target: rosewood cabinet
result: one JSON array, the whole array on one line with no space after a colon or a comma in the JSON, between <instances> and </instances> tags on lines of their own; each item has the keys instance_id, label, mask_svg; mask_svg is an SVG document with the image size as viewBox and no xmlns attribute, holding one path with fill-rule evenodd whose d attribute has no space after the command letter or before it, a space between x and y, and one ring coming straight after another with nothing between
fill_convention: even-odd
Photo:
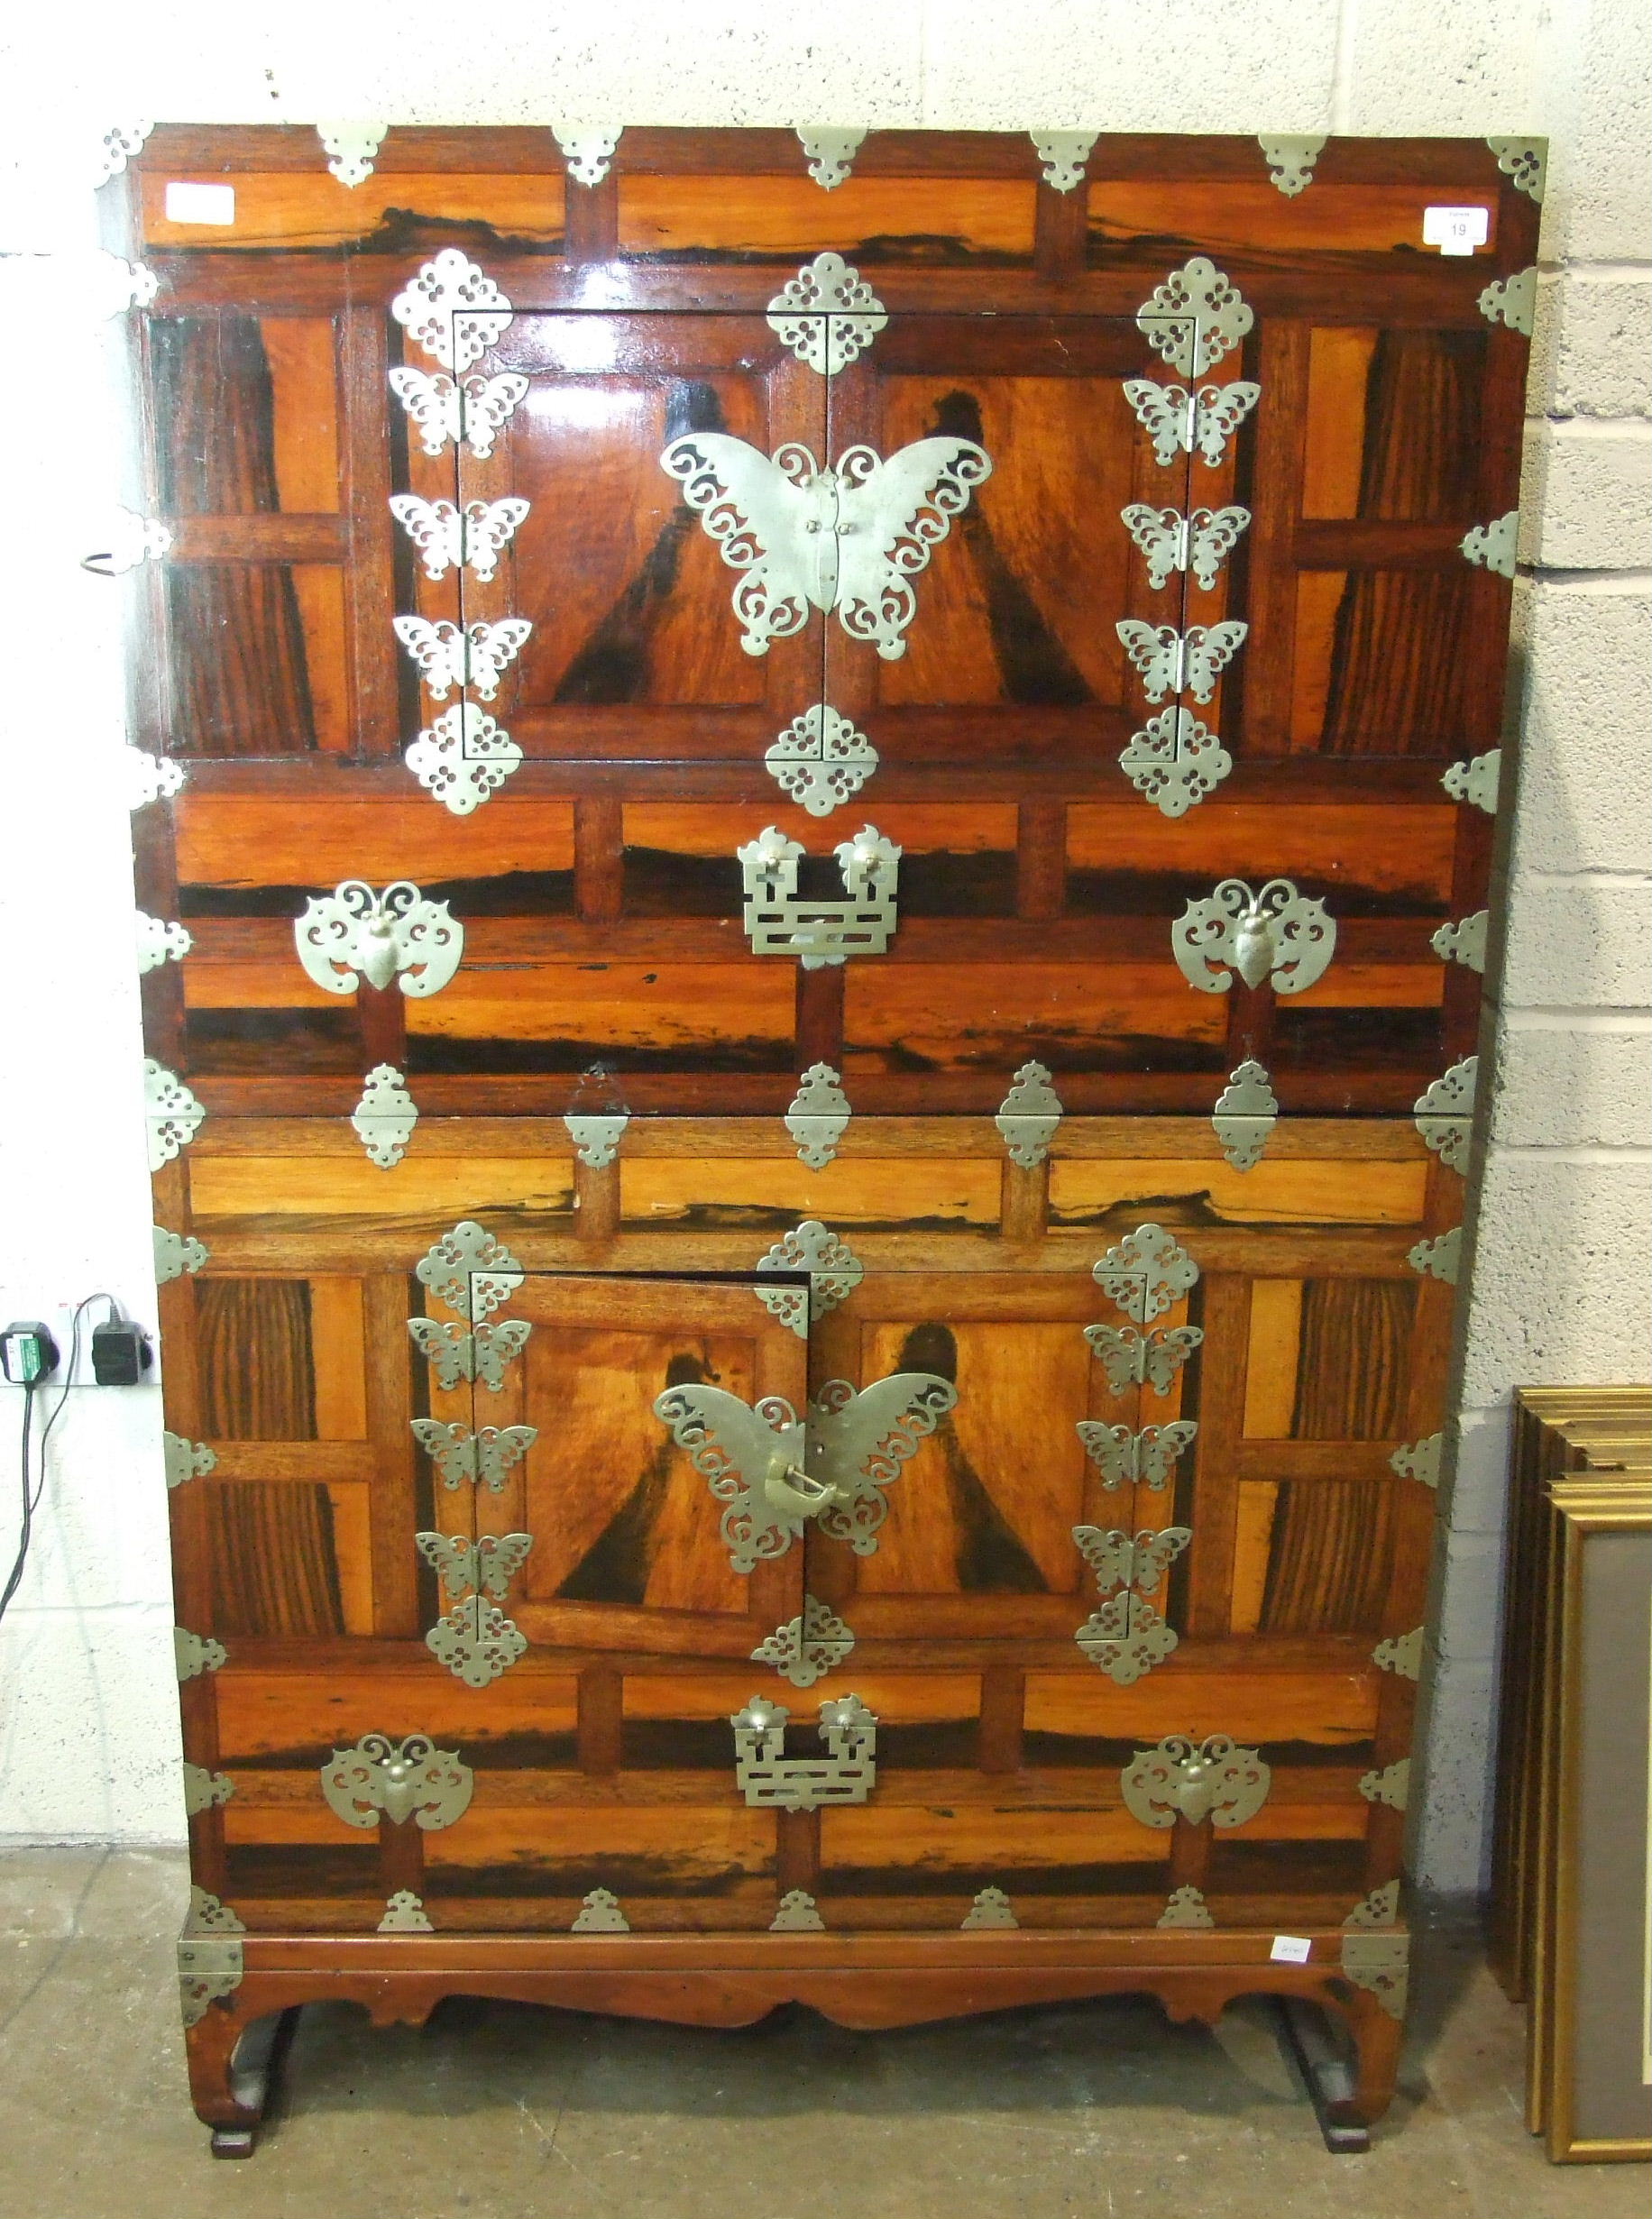
<instances>
[{"instance_id":1,"label":"rosewood cabinet","mask_svg":"<svg viewBox=\"0 0 1652 2219\"><path fill-rule=\"evenodd\" d=\"M862 2027L1133 1987L1207 2018L1252 1989L1330 2004L1358 2048L1348 2118L1374 2118L1391 2090L1407 1968L1400 1850L1473 1087L1536 207L1536 157L1503 142L1253 141L638 130L568 160L549 131L391 131L346 186L307 130L162 130L131 165L129 245L160 278L142 343L150 506L168 527L133 683L151 797L135 817L194 1899L179 1959L197 2106L223 2150L249 2149L260 2102L234 2050L252 2021L321 1994L414 2019L455 1991L735 2025L793 1997ZM235 222L209 230L168 214L174 181L229 184ZM1435 207L1482 211L1484 245L1440 256L1423 239Z\"/></svg>"}]
</instances>

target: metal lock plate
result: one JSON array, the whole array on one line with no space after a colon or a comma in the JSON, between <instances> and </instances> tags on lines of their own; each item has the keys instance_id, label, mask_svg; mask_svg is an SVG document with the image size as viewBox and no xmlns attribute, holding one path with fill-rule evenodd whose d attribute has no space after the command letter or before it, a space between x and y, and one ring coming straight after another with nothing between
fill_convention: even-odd
<instances>
[{"instance_id":1,"label":"metal lock plate","mask_svg":"<svg viewBox=\"0 0 1652 2219\"><path fill-rule=\"evenodd\" d=\"M660 455L661 468L683 485L683 500L719 546L725 564L742 573L732 598L747 653L766 655L772 640L794 636L808 623L810 608L834 611L849 637L871 643L884 660L900 659L917 605L913 582L993 465L984 448L964 438L934 436L913 443L885 459L866 445L848 447L833 468L821 468L808 447L789 443L767 456L744 440L721 433L692 433L671 442Z\"/></svg>"},{"instance_id":2,"label":"metal lock plate","mask_svg":"<svg viewBox=\"0 0 1652 2219\"><path fill-rule=\"evenodd\" d=\"M871 288L840 255L827 251L803 266L768 305L767 324L797 360L823 375L833 375L855 361L888 323L883 305Z\"/></svg>"},{"instance_id":3,"label":"metal lock plate","mask_svg":"<svg viewBox=\"0 0 1652 2219\"><path fill-rule=\"evenodd\" d=\"M830 704L821 702L801 712L773 743L764 756L766 767L789 798L816 818L827 816L858 793L877 768L880 757L869 739Z\"/></svg>"},{"instance_id":4,"label":"metal lock plate","mask_svg":"<svg viewBox=\"0 0 1652 2219\"><path fill-rule=\"evenodd\" d=\"M803 1690L840 1664L852 1651L855 1638L851 1628L820 1600L805 1593L803 1611L779 1627L751 1652L751 1661L767 1664L793 1685Z\"/></svg>"},{"instance_id":5,"label":"metal lock plate","mask_svg":"<svg viewBox=\"0 0 1652 2219\"><path fill-rule=\"evenodd\" d=\"M1235 286L1205 257L1198 255L1168 275L1139 309L1136 322L1152 346L1183 377L1202 378L1241 343L1253 328L1253 314Z\"/></svg>"},{"instance_id":6,"label":"metal lock plate","mask_svg":"<svg viewBox=\"0 0 1652 2219\"><path fill-rule=\"evenodd\" d=\"M742 873L744 930L755 954L796 956L805 970L841 965L848 956L884 954L896 926L896 886L902 849L869 825L834 849L845 891L843 901L805 899L797 894L798 867L806 851L773 825L736 851Z\"/></svg>"},{"instance_id":7,"label":"metal lock plate","mask_svg":"<svg viewBox=\"0 0 1652 2219\"><path fill-rule=\"evenodd\" d=\"M1113 1245L1093 1268L1092 1276L1104 1293L1131 1319L1144 1326L1168 1313L1199 1279L1199 1268L1184 1248L1160 1224L1149 1221Z\"/></svg>"},{"instance_id":8,"label":"metal lock plate","mask_svg":"<svg viewBox=\"0 0 1652 2219\"><path fill-rule=\"evenodd\" d=\"M876 1716L853 1694L821 1703L818 1728L827 1754L823 1757L787 1758L783 1753L789 1710L758 1694L730 1718L736 1746L736 1781L748 1806L803 1811L867 1801L876 1781Z\"/></svg>"},{"instance_id":9,"label":"metal lock plate","mask_svg":"<svg viewBox=\"0 0 1652 2219\"><path fill-rule=\"evenodd\" d=\"M766 1252L754 1267L759 1274L807 1272L808 1288L780 1285L755 1289L763 1307L801 1338L807 1338L812 1316L822 1316L843 1302L863 1280L864 1268L849 1246L819 1220L805 1220Z\"/></svg>"}]
</instances>

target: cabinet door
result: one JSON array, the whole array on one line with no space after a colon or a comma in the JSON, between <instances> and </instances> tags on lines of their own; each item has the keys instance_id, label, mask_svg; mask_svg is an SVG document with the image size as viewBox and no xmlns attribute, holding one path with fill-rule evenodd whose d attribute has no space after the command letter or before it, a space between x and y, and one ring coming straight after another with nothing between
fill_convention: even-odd
<instances>
[{"instance_id":1,"label":"cabinet door","mask_svg":"<svg viewBox=\"0 0 1652 2219\"><path fill-rule=\"evenodd\" d=\"M747 1806L736 1789L731 1717L765 1677L751 1652L803 1609L803 1548L788 1532L782 1554L746 1547L738 1490L718 1479L730 1459L750 1470L749 1449L806 1402L806 1344L747 1281L530 1272L510 1288L494 1322L518 1336L498 1389L477 1383L469 1416L481 1454L474 1519L485 1561L489 1536L508 1543L490 1599L507 1621L509 1663L475 1695L464 1748L477 1784L465 1819L426 1842L425 1868L444 1923L568 1926L596 1891L601 1916L610 1895L633 1929L766 1926L776 1912L782 1816ZM697 1389L719 1398L707 1444ZM674 1426L656 1407L673 1389L684 1398ZM722 1416L733 1403L745 1412L744 1431Z\"/></svg>"}]
</instances>

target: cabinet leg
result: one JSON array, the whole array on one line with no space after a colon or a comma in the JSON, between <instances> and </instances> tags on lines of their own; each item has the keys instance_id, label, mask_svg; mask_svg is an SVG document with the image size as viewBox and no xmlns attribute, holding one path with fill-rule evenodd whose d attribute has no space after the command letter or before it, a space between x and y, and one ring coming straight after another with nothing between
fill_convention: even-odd
<instances>
[{"instance_id":1,"label":"cabinet leg","mask_svg":"<svg viewBox=\"0 0 1652 2219\"><path fill-rule=\"evenodd\" d=\"M1370 2149L1370 2127L1384 2114L1393 2095L1403 2027L1373 1994L1358 1994L1336 2012L1305 1997L1280 1995L1274 1999L1281 2042L1301 2073L1327 2149L1334 2153L1359 2153ZM1339 2038L1338 2019L1345 2020L1354 2052Z\"/></svg>"},{"instance_id":2,"label":"cabinet leg","mask_svg":"<svg viewBox=\"0 0 1652 2219\"><path fill-rule=\"evenodd\" d=\"M247 2020L213 2005L200 2021L186 2029L186 2044L193 2107L211 2132L212 2155L227 2159L251 2157L278 2069L297 2027L297 2008Z\"/></svg>"}]
</instances>

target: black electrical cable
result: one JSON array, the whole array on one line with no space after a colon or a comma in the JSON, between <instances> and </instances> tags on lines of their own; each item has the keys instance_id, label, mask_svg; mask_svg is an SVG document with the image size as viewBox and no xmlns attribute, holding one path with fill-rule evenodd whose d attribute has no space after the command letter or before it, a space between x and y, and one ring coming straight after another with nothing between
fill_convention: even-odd
<instances>
[{"instance_id":1,"label":"black electrical cable","mask_svg":"<svg viewBox=\"0 0 1652 2219\"><path fill-rule=\"evenodd\" d=\"M0 1619L5 1614L21 1582L31 1542L33 1518L44 1489L47 1473L46 1451L50 1435L65 1407L79 1357L84 1313L96 1301L108 1301L113 1316L120 1316L118 1301L112 1295L102 1291L85 1297L77 1307L72 1316L70 1354L58 1398L40 1434L38 1480L32 1468L33 1401L41 1382L33 1380L24 1382L24 1404L22 1434L22 1500L19 1545L14 1562L0 1598Z\"/></svg>"}]
</instances>

